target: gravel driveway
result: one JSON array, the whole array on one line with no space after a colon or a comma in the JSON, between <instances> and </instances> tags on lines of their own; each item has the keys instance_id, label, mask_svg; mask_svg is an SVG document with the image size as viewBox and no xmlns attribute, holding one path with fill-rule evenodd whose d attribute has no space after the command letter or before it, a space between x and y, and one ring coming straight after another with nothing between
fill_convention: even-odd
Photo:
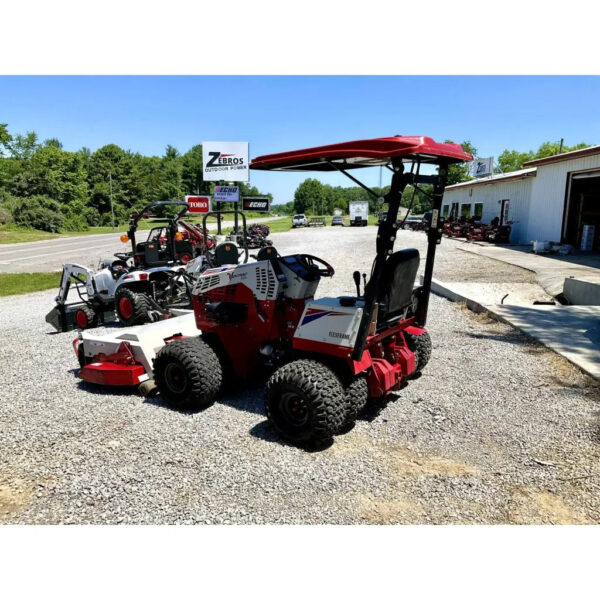
<instances>
[{"instance_id":1,"label":"gravel driveway","mask_svg":"<svg viewBox=\"0 0 600 600\"><path fill-rule=\"evenodd\" d=\"M108 393L80 382L75 375L76 360L70 344L75 333L52 334L42 318L52 305L54 291L0 299L0 523L600 523L599 488L599 387L569 364L507 326L473 314L439 297L432 297L429 325L435 350L424 375L387 401L372 406L354 428L326 450L310 453L280 443L266 425L260 384L243 385L202 413L190 414L170 410L158 398L146 399L129 392ZM283 252L296 250L315 254L335 264L337 276L322 283L319 295L353 293L352 270L368 271L373 254L375 229L329 228L273 235L276 246ZM530 274L494 261L469 263L467 257L445 239L440 247L437 278L455 271L467 276L526 281ZM423 234L401 231L398 245L425 245Z\"/></svg>"}]
</instances>

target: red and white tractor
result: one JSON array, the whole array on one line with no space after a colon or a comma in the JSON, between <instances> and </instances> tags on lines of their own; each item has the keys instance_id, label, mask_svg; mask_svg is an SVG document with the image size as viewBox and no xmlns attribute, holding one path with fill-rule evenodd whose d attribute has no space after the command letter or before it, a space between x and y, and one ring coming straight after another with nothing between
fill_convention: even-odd
<instances>
[{"instance_id":1,"label":"red and white tractor","mask_svg":"<svg viewBox=\"0 0 600 600\"><path fill-rule=\"evenodd\" d=\"M269 422L283 439L299 445L321 444L351 425L369 400L399 389L424 368L431 354L431 341L425 328L436 247L441 239L440 211L449 164L473 160L457 144L439 143L428 137L393 137L343 143L258 157L251 162L251 169L285 171L340 171L377 198L376 194L348 172L352 169L373 166L387 166L392 172L390 191L381 200L388 204L387 216L378 227L375 256L369 281L361 292L359 272L354 273L357 296L314 298L321 278L334 276L333 266L310 254L279 255L272 247L261 249L255 263L225 265L201 272L193 288L194 315L199 335L166 340L154 359L153 378L163 399L176 408L197 410L213 404L225 380L232 376L245 377L265 367L273 370L266 384L265 408ZM413 287L420 260L417 249L393 250L398 228L398 210L404 188L425 183L433 185L431 225L427 231L428 247L422 287ZM437 165L436 174L421 174L422 165Z\"/></svg>"},{"instance_id":2,"label":"red and white tractor","mask_svg":"<svg viewBox=\"0 0 600 600\"><path fill-rule=\"evenodd\" d=\"M190 285L193 276L207 266L209 254L215 252L216 240L207 233L205 223L202 229L182 219L188 208L188 203L180 201L162 201L149 204L142 210L131 215L128 232L120 237L123 243L131 242L131 252L116 253L114 257L101 260L96 272L80 264L70 263L64 265L58 294L55 299L56 305L45 318L57 331L91 328L117 320L123 325L132 326L159 320L185 309L191 310ZM162 224L151 229L148 233L144 232L145 240L139 240L138 223L143 218L148 218L156 208L179 210L174 216L161 220Z\"/></svg>"}]
</instances>

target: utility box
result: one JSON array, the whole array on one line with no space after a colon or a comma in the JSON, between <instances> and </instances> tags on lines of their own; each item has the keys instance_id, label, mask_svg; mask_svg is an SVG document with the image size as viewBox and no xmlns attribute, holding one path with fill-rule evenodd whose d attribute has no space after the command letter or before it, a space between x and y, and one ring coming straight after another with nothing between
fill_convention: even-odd
<instances>
[{"instance_id":1,"label":"utility box","mask_svg":"<svg viewBox=\"0 0 600 600\"><path fill-rule=\"evenodd\" d=\"M594 242L595 232L595 226L587 224L583 226L582 235L580 249L582 251L592 251Z\"/></svg>"}]
</instances>

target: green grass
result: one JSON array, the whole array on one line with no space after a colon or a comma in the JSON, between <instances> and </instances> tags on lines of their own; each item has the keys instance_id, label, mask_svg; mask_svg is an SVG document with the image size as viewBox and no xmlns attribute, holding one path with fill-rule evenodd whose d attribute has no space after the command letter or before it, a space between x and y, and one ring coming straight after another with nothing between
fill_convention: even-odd
<instances>
[{"instance_id":1,"label":"green grass","mask_svg":"<svg viewBox=\"0 0 600 600\"><path fill-rule=\"evenodd\" d=\"M52 239L60 237L60 235L36 230L23 229L8 225L0 225L0 244L6 244L22 242L28 242L41 240Z\"/></svg>"},{"instance_id":2,"label":"green grass","mask_svg":"<svg viewBox=\"0 0 600 600\"><path fill-rule=\"evenodd\" d=\"M0 273L0 297L36 292L59 287L62 272L43 273Z\"/></svg>"},{"instance_id":3,"label":"green grass","mask_svg":"<svg viewBox=\"0 0 600 600\"><path fill-rule=\"evenodd\" d=\"M291 217L281 217L283 218L276 219L272 221L267 222L266 224L270 229L271 233L286 232L290 230L292 225L292 221Z\"/></svg>"}]
</instances>

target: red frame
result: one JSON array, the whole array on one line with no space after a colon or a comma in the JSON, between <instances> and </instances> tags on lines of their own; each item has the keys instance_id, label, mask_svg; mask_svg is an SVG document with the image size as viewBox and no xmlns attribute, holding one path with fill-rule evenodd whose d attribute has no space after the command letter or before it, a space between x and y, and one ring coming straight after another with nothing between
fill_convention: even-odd
<instances>
[{"instance_id":1,"label":"red frame","mask_svg":"<svg viewBox=\"0 0 600 600\"><path fill-rule=\"evenodd\" d=\"M358 168L388 164L393 158L407 161L418 160L425 163L430 162L438 163L442 159L449 163L472 161L472 155L464 151L460 145L452 143L439 143L427 136L395 136L392 137L353 141L267 155L260 156L253 159L250 164L250 169L271 170L299 170L332 171L337 169L327 161L335 162L344 169Z\"/></svg>"}]
</instances>

